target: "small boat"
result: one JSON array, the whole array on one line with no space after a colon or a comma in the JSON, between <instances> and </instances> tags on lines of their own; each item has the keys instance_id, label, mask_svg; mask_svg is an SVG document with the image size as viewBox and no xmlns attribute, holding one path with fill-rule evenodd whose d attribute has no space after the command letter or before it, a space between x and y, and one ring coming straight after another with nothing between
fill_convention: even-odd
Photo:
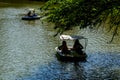
<instances>
[{"instance_id":1,"label":"small boat","mask_svg":"<svg viewBox=\"0 0 120 80\"><path fill-rule=\"evenodd\" d=\"M41 16L26 16L22 17L22 20L36 20L41 18Z\"/></svg>"},{"instance_id":2,"label":"small boat","mask_svg":"<svg viewBox=\"0 0 120 80\"><path fill-rule=\"evenodd\" d=\"M21 18L23 19L21 20L36 20L41 18L41 16L40 16L35 13L35 9L33 9L31 8L27 10L27 14Z\"/></svg>"},{"instance_id":3,"label":"small boat","mask_svg":"<svg viewBox=\"0 0 120 80\"><path fill-rule=\"evenodd\" d=\"M81 61L86 61L87 55L83 49L81 53L79 53L75 52L69 45L68 50L69 48L69 54L66 54L62 53L62 49L61 51L57 46L55 49L57 53L56 54L57 59L61 61L70 61L71 63L71 61L75 62L78 61L76 62ZM82 36L73 36L65 35L61 35L60 38L60 40L73 40L80 39L78 40L83 39L85 39L85 42L87 42L87 38L85 38ZM85 43L85 45L86 45L86 44ZM86 48L86 47L85 46L85 48Z\"/></svg>"}]
</instances>

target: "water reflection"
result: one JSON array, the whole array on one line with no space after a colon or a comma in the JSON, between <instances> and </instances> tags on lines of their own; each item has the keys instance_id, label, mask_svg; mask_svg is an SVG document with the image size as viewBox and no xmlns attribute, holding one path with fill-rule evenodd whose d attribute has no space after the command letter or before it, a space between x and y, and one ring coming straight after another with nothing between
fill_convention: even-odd
<instances>
[{"instance_id":1,"label":"water reflection","mask_svg":"<svg viewBox=\"0 0 120 80\"><path fill-rule=\"evenodd\" d=\"M120 55L116 55L113 53L96 53L89 55L88 60L89 60L85 65L85 71L87 74L87 79L94 80L99 80L97 79L104 80L102 79L109 80L119 80L120 79L119 74L120 76L120 68L119 70L120 64L119 65L120 61L120 58L119 60Z\"/></svg>"},{"instance_id":2,"label":"water reflection","mask_svg":"<svg viewBox=\"0 0 120 80\"><path fill-rule=\"evenodd\" d=\"M48 79L53 80L70 80L68 79L72 80L70 79L77 80L75 79L86 80L84 78L83 69L82 65L76 65L73 63L63 63L57 62L54 62L47 64L49 66L42 66L37 68L36 72L32 72L32 69L31 71L31 75L27 76L23 78L19 78L18 80L38 80L36 79L45 80L50 80Z\"/></svg>"},{"instance_id":3,"label":"water reflection","mask_svg":"<svg viewBox=\"0 0 120 80\"><path fill-rule=\"evenodd\" d=\"M84 63L85 62L81 62L76 64L77 63L62 62L56 61L48 63L44 66L37 66L31 69L30 72L31 74L29 76L21 77L23 78L18 78L18 80L34 80L38 79L43 80L49 80L47 79L54 80L72 80L70 79L75 80L118 80L120 79L119 74L120 76L120 66L119 62L120 64L120 58L119 60L120 55L114 55L114 53L107 53L109 54L101 53L96 54L98 53L94 54L92 54L88 56L88 61Z\"/></svg>"},{"instance_id":4,"label":"water reflection","mask_svg":"<svg viewBox=\"0 0 120 80\"><path fill-rule=\"evenodd\" d=\"M69 62L62 62L58 61L55 55L56 51L55 53L54 47L58 46L58 41L57 36L55 39L53 36L55 32L52 28L52 26L44 24L41 23L40 20L34 21L22 21L21 18L23 13L25 9L29 7L27 3L27 6L15 7L16 6L8 7L4 7L0 8L0 60L0 80L65 80L69 79L78 80L119 80L120 78L120 58L120 50L119 39L117 39L116 43L108 44L106 43L110 37L106 33L106 35L101 34L103 33L98 33L96 34L88 30L84 30L79 32L79 33L75 30L66 32L66 34L70 33L71 34L80 34L86 36L88 39L87 53L88 57L87 58L87 62L81 62L77 63ZM40 6L35 4L36 5L30 6L33 7L37 8Z\"/></svg>"}]
</instances>

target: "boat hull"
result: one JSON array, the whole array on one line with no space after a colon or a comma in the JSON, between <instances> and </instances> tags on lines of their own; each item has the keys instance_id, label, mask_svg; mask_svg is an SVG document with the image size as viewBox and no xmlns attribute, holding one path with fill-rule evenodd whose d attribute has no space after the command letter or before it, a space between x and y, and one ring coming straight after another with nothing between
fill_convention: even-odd
<instances>
[{"instance_id":1,"label":"boat hull","mask_svg":"<svg viewBox=\"0 0 120 80\"><path fill-rule=\"evenodd\" d=\"M56 56L58 60L63 61L78 62L79 61L86 61L87 56L86 53L83 52L83 54L77 54L77 56L73 55L72 53L68 54L64 55L66 54L64 54L59 50L57 50Z\"/></svg>"},{"instance_id":2,"label":"boat hull","mask_svg":"<svg viewBox=\"0 0 120 80\"><path fill-rule=\"evenodd\" d=\"M39 16L25 16L21 18L23 19L21 20L36 20L42 18Z\"/></svg>"}]
</instances>

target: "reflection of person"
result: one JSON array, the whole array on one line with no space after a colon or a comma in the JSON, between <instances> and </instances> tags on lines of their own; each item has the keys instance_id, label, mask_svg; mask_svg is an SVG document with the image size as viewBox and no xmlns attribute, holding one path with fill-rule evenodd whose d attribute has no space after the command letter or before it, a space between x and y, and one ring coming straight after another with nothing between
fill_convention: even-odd
<instances>
[{"instance_id":1,"label":"reflection of person","mask_svg":"<svg viewBox=\"0 0 120 80\"><path fill-rule=\"evenodd\" d=\"M63 50L61 51L65 54L69 54L69 52L66 41L63 41L61 46L57 47L61 50Z\"/></svg>"},{"instance_id":2,"label":"reflection of person","mask_svg":"<svg viewBox=\"0 0 120 80\"><path fill-rule=\"evenodd\" d=\"M76 39L74 44L73 47L73 51L74 49L77 53L82 54L83 54L83 50L82 52L83 47L80 43L78 39Z\"/></svg>"}]
</instances>

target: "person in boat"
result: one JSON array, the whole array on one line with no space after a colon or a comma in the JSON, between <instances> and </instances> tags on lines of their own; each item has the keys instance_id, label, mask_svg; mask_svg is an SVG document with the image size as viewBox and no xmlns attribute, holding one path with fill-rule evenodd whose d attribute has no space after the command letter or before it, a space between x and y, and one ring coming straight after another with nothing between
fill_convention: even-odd
<instances>
[{"instance_id":1,"label":"person in boat","mask_svg":"<svg viewBox=\"0 0 120 80\"><path fill-rule=\"evenodd\" d=\"M36 15L35 10L33 10L33 12L32 16L37 16L37 13Z\"/></svg>"},{"instance_id":2,"label":"person in boat","mask_svg":"<svg viewBox=\"0 0 120 80\"><path fill-rule=\"evenodd\" d=\"M74 45L73 46L73 50L76 52L80 54L83 54L83 50L82 52L83 47L79 41L80 40L76 39Z\"/></svg>"},{"instance_id":3,"label":"person in boat","mask_svg":"<svg viewBox=\"0 0 120 80\"><path fill-rule=\"evenodd\" d=\"M27 14L27 16L31 17L32 16L32 12L30 10Z\"/></svg>"},{"instance_id":4,"label":"person in boat","mask_svg":"<svg viewBox=\"0 0 120 80\"><path fill-rule=\"evenodd\" d=\"M70 52L68 49L66 41L63 41L61 46L58 47L59 50L62 50L62 53L65 54L69 54Z\"/></svg>"}]
</instances>

